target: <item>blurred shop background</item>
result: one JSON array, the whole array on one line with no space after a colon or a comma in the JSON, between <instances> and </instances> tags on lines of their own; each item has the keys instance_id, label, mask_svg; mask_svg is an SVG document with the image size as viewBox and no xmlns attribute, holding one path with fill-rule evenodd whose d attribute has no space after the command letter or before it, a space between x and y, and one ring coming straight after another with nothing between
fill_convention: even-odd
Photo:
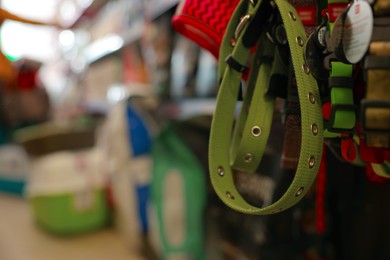
<instances>
[{"instance_id":1,"label":"blurred shop background","mask_svg":"<svg viewBox=\"0 0 390 260\"><path fill-rule=\"evenodd\" d=\"M362 227L367 219L360 213L362 208L370 206L371 214L389 215L389 210L378 210L383 202L363 196L368 189L381 190L384 199L389 196L387 186L367 181L362 169L339 163L322 183L329 192L314 190L293 209L273 216L248 216L232 211L221 203L212 189L208 177L208 137L217 89L217 63L214 56L174 30L171 23L179 0L0 0L0 8L24 17L46 22L52 25L30 25L6 19L1 25L1 49L16 71L15 85L8 88L1 78L0 163L0 260L106 259L345 259L353 248L363 254L384 249L389 233L382 230L384 239L357 246L359 242L367 239L355 228ZM258 174L242 177L240 191L255 203L268 203L282 193L291 180L292 173L279 167L282 142L278 136L282 128L280 115L276 115L270 144ZM367 227L364 232L375 232Z\"/></svg>"}]
</instances>

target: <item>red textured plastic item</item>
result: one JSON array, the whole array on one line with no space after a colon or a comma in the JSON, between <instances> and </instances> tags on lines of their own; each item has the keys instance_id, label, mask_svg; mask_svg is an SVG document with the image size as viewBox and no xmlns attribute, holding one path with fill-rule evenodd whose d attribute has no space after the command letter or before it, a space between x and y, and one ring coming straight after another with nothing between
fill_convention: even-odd
<instances>
[{"instance_id":1,"label":"red textured plastic item","mask_svg":"<svg viewBox=\"0 0 390 260\"><path fill-rule=\"evenodd\" d=\"M353 140L349 139L346 139L341 141L341 151L343 158L347 161L352 163L356 159L357 153L357 151Z\"/></svg>"},{"instance_id":2,"label":"red textured plastic item","mask_svg":"<svg viewBox=\"0 0 390 260\"><path fill-rule=\"evenodd\" d=\"M184 0L178 7L172 21L173 28L179 33L183 35L198 44L198 45L212 53L217 59L219 55L219 51L223 36L226 30L227 25L233 12L238 4L239 0Z\"/></svg>"}]
</instances>

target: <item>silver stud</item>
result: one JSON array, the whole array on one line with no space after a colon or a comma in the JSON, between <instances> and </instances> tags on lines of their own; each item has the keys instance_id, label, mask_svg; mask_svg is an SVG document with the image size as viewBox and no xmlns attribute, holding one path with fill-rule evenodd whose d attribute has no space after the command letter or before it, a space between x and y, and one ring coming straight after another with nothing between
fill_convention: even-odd
<instances>
[{"instance_id":1,"label":"silver stud","mask_svg":"<svg viewBox=\"0 0 390 260\"><path fill-rule=\"evenodd\" d=\"M313 104L315 104L316 100L316 99L313 93L309 93L308 97L310 102Z\"/></svg>"},{"instance_id":2,"label":"silver stud","mask_svg":"<svg viewBox=\"0 0 390 260\"><path fill-rule=\"evenodd\" d=\"M253 160L253 155L250 153L248 153L244 155L244 159L245 163L251 163Z\"/></svg>"},{"instance_id":3,"label":"silver stud","mask_svg":"<svg viewBox=\"0 0 390 260\"><path fill-rule=\"evenodd\" d=\"M309 159L309 167L312 168L315 166L315 157L313 156L312 155Z\"/></svg>"},{"instance_id":4,"label":"silver stud","mask_svg":"<svg viewBox=\"0 0 390 260\"><path fill-rule=\"evenodd\" d=\"M316 136L318 133L318 126L316 124L312 124L311 127L312 133Z\"/></svg>"},{"instance_id":5,"label":"silver stud","mask_svg":"<svg viewBox=\"0 0 390 260\"><path fill-rule=\"evenodd\" d=\"M234 194L233 196L230 192L226 192L227 197L232 200L234 200L235 199Z\"/></svg>"},{"instance_id":6,"label":"silver stud","mask_svg":"<svg viewBox=\"0 0 390 260\"><path fill-rule=\"evenodd\" d=\"M300 187L297 191L295 195L297 197L298 197L303 194L304 188L305 187Z\"/></svg>"},{"instance_id":7,"label":"silver stud","mask_svg":"<svg viewBox=\"0 0 390 260\"><path fill-rule=\"evenodd\" d=\"M252 126L251 132L254 137L258 137L261 136L262 132L262 129L258 126L254 126L253 128Z\"/></svg>"},{"instance_id":8,"label":"silver stud","mask_svg":"<svg viewBox=\"0 0 390 260\"><path fill-rule=\"evenodd\" d=\"M304 43L303 39L299 36L296 38L296 41L300 47L303 47Z\"/></svg>"},{"instance_id":9,"label":"silver stud","mask_svg":"<svg viewBox=\"0 0 390 260\"><path fill-rule=\"evenodd\" d=\"M289 13L289 17L294 21L296 21L296 16L295 15L291 10Z\"/></svg>"},{"instance_id":10,"label":"silver stud","mask_svg":"<svg viewBox=\"0 0 390 260\"><path fill-rule=\"evenodd\" d=\"M217 170L217 171L219 175L219 176L223 177L225 174L224 168L223 167L219 167Z\"/></svg>"},{"instance_id":11,"label":"silver stud","mask_svg":"<svg viewBox=\"0 0 390 260\"><path fill-rule=\"evenodd\" d=\"M310 72L310 68L305 64L303 64L302 67L303 71L307 74L311 73Z\"/></svg>"}]
</instances>

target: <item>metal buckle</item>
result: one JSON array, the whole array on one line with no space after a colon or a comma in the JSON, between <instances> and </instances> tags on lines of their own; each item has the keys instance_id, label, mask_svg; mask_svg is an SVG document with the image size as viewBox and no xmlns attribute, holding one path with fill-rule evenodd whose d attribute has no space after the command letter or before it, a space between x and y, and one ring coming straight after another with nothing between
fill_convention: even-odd
<instances>
[{"instance_id":1,"label":"metal buckle","mask_svg":"<svg viewBox=\"0 0 390 260\"><path fill-rule=\"evenodd\" d=\"M234 38L237 40L242 32L244 28L247 23L251 18L251 15L249 14L247 14L242 17L241 18L239 23L236 28L234 35Z\"/></svg>"},{"instance_id":2,"label":"metal buckle","mask_svg":"<svg viewBox=\"0 0 390 260\"><path fill-rule=\"evenodd\" d=\"M390 129L370 128L366 125L366 110L372 108L386 109L390 110L390 101L376 101L364 99L362 101L361 99L360 112L360 119L363 133L368 133L385 134L390 135Z\"/></svg>"},{"instance_id":3,"label":"metal buckle","mask_svg":"<svg viewBox=\"0 0 390 260\"><path fill-rule=\"evenodd\" d=\"M350 111L355 113L356 114L358 109L356 108L358 107L352 104L332 104L330 115L330 116L327 126L326 124L326 128L329 132L338 133L345 133L350 134L355 132L355 128L356 124L350 129L334 128L333 126L336 112L340 110L346 111Z\"/></svg>"}]
</instances>

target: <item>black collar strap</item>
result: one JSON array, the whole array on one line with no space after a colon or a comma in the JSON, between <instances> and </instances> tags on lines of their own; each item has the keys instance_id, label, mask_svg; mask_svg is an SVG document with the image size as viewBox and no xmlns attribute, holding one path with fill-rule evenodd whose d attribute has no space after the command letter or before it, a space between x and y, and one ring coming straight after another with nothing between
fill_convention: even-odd
<instances>
[{"instance_id":1,"label":"black collar strap","mask_svg":"<svg viewBox=\"0 0 390 260\"><path fill-rule=\"evenodd\" d=\"M275 9L272 13L279 12L283 24L287 35L287 39L294 71L297 82L299 101L302 117L301 127L302 135L301 146L305 148L301 150L296 174L290 186L282 197L271 205L261 208L256 207L246 202L237 189L234 182L234 171L230 151L232 142L231 138L237 99L243 74L225 63L225 58L230 55L237 63L247 67L251 49L256 42L252 39L261 39L257 48L262 48L260 57L267 56L272 47L262 29L263 23L257 23L253 21L269 21L270 13L263 10L269 10L270 1L241 1L229 22L221 47L220 56L219 78L221 82L211 129L209 152L209 165L212 184L218 196L230 207L240 212L252 214L270 214L282 211L293 206L306 194L316 177L321 158L323 139L323 130L320 97L316 80L310 75L310 71L304 62L303 47L306 40L306 34L301 21L294 7L285 0L276 0L272 2ZM256 63L258 68L251 67L251 71L259 68L254 91L258 88L263 88L259 85L262 79L268 80L272 72L277 70L277 59L273 58L272 69L269 63L265 62ZM249 128L250 123L247 119L245 129L252 130L241 134L263 139L262 131L270 128L270 122L262 126L253 125ZM258 111L256 117L259 122L265 118L272 115L272 111ZM256 148L249 143L247 149L254 152ZM252 107L252 103L248 110L257 109L262 106L256 105ZM256 102L263 102L264 95ZM249 111L248 118L254 112ZM246 160L250 161L249 155ZM257 154L253 154L254 159Z\"/></svg>"}]
</instances>

